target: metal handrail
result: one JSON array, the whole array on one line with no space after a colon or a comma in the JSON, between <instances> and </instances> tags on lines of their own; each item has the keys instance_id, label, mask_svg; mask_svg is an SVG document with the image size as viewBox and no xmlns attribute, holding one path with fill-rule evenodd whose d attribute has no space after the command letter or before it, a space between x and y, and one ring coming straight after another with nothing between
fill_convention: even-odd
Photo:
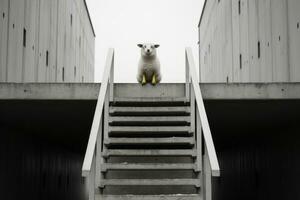
<instances>
[{"instance_id":1,"label":"metal handrail","mask_svg":"<svg viewBox=\"0 0 300 200\"><path fill-rule=\"evenodd\" d=\"M194 59L192 53L192 49L188 46L185 51L186 57L186 76L187 80L186 81L186 98L189 99L190 97L190 80L191 82L196 102L197 110L196 108L197 115L200 117L200 121L203 132L204 140L205 143L212 174L212 176L216 177L220 176L220 170L218 161L211 132L206 112L200 87L199 83L195 66Z\"/></svg>"},{"instance_id":2,"label":"metal handrail","mask_svg":"<svg viewBox=\"0 0 300 200\"><path fill-rule=\"evenodd\" d=\"M101 129L100 125L103 117L102 112L103 114L103 109L108 86L109 82L112 83L109 85L110 89L110 99L111 99L113 92L113 79L114 57L114 49L110 48L107 55L105 67L102 80L95 111L91 129L88 143L86 151L82 168L82 176L86 177L90 174L92 167L93 160L95 152L97 139L98 137L99 130Z\"/></svg>"}]
</instances>

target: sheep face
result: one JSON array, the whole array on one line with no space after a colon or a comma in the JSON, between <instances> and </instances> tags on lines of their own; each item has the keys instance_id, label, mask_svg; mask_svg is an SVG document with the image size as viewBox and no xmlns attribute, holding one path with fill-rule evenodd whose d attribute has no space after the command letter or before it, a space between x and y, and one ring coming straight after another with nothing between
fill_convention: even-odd
<instances>
[{"instance_id":1,"label":"sheep face","mask_svg":"<svg viewBox=\"0 0 300 200\"><path fill-rule=\"evenodd\" d=\"M144 44L138 44L138 48L139 47L141 48L141 52L142 56L146 56L148 57L157 55L156 54L156 48L157 48L161 45L156 44L146 43Z\"/></svg>"}]
</instances>

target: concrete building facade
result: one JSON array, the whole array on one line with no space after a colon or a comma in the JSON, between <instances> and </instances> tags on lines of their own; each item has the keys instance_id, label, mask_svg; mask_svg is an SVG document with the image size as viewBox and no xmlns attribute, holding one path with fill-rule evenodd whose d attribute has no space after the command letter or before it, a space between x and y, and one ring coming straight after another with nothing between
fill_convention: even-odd
<instances>
[{"instance_id":1,"label":"concrete building facade","mask_svg":"<svg viewBox=\"0 0 300 200\"><path fill-rule=\"evenodd\" d=\"M85 0L0 0L0 82L94 82L94 57L95 35L87 7Z\"/></svg>"},{"instance_id":2,"label":"concrete building facade","mask_svg":"<svg viewBox=\"0 0 300 200\"><path fill-rule=\"evenodd\" d=\"M199 34L200 76L201 82L300 82L300 29L299 25L300 21L300 0L206 0L202 15L199 24Z\"/></svg>"}]
</instances>

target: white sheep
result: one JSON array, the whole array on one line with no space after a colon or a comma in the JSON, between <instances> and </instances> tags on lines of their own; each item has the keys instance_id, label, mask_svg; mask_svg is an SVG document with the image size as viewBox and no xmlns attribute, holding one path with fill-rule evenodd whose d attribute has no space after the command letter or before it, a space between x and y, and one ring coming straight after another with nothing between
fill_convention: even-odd
<instances>
[{"instance_id":1,"label":"white sheep","mask_svg":"<svg viewBox=\"0 0 300 200\"><path fill-rule=\"evenodd\" d=\"M147 83L152 83L150 84L155 85L161 81L160 64L159 60L157 57L156 49L161 45L156 44L146 43L144 44L138 44L138 47L142 48L141 49L141 57L139 61L137 78L138 82L144 85Z\"/></svg>"}]
</instances>

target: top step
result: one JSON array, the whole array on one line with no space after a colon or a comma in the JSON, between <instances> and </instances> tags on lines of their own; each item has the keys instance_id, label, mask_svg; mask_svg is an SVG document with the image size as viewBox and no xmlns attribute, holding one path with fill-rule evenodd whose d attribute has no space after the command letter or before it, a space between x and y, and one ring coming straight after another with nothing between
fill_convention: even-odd
<instances>
[{"instance_id":1,"label":"top step","mask_svg":"<svg viewBox=\"0 0 300 200\"><path fill-rule=\"evenodd\" d=\"M126 98L119 97L115 97L114 100L115 101L110 103L113 105L122 106L164 106L184 106L189 105L189 102L183 97L178 98L160 97L151 98L149 97L145 98L141 97L142 98L137 97L131 98L126 97Z\"/></svg>"}]
</instances>

